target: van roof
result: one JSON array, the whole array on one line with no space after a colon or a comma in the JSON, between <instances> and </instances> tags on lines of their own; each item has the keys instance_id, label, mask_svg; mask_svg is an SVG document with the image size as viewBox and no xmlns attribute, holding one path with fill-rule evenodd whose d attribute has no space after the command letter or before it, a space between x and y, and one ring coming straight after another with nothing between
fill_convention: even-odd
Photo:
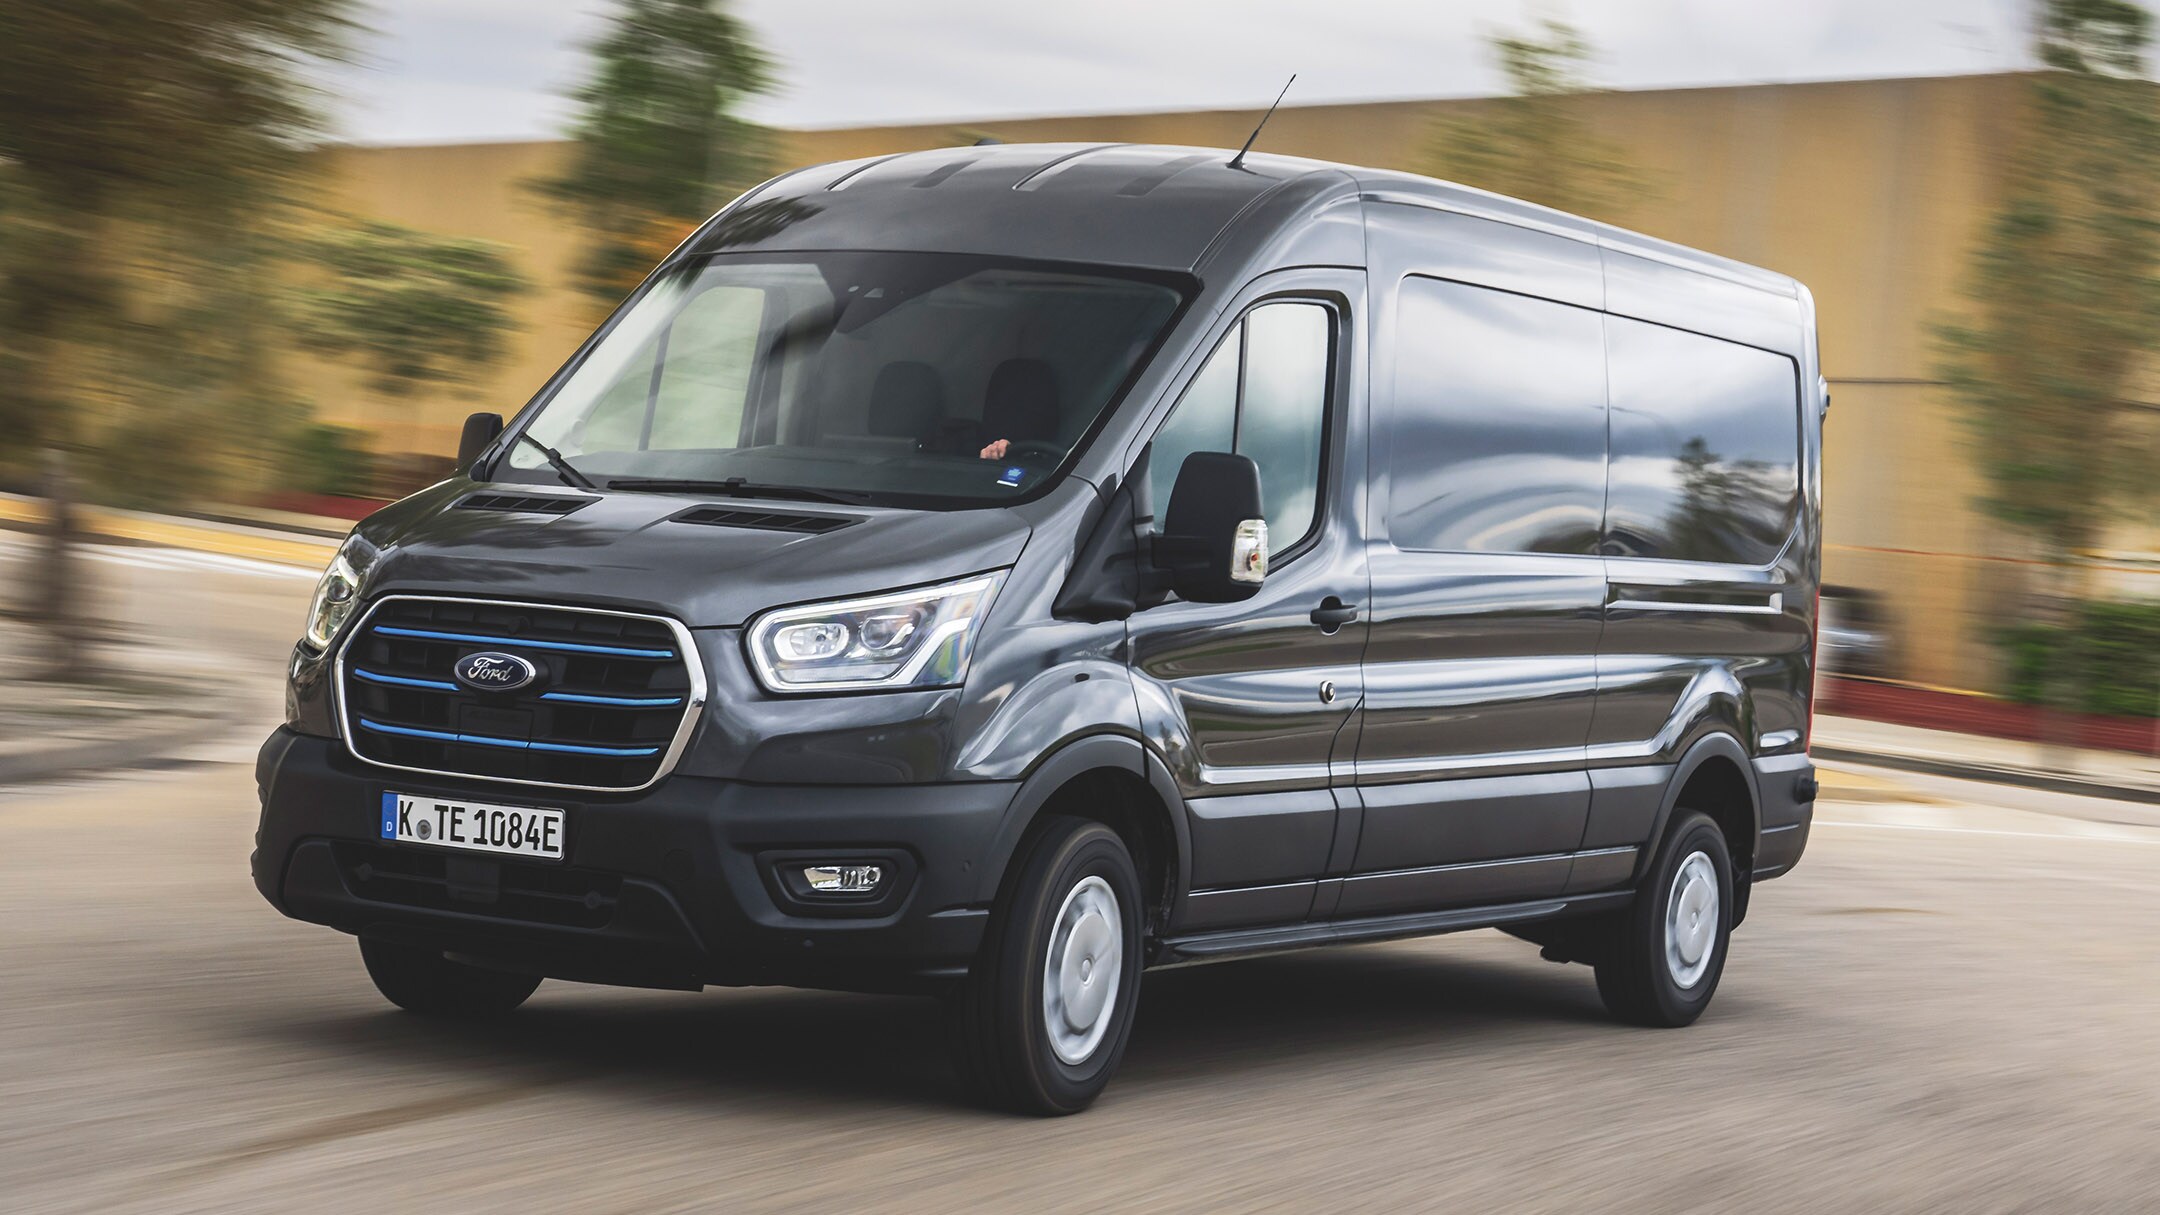
<instances>
[{"instance_id":1,"label":"van roof","mask_svg":"<svg viewBox=\"0 0 2160 1215\"><path fill-rule=\"evenodd\" d=\"M736 249L906 248L1190 271L1259 200L1280 191L1303 196L1287 216L1276 206L1251 222L1281 226L1350 194L1428 206L1538 229L1640 254L1790 297L1796 285L1785 276L1535 204L1417 175L1265 153L1251 153L1234 169L1230 149L1130 144L1018 144L944 148L822 164L787 173L752 190L685 242L689 254Z\"/></svg>"}]
</instances>

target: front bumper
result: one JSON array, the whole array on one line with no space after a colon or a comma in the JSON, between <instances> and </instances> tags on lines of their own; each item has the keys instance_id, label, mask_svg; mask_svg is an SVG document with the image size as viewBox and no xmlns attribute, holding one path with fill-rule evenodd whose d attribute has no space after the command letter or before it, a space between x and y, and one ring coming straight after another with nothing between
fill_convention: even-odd
<instances>
[{"instance_id":1,"label":"front bumper","mask_svg":"<svg viewBox=\"0 0 2160 1215\"><path fill-rule=\"evenodd\" d=\"M384 770L356 760L339 741L279 729L264 745L256 769L263 810L251 864L257 889L284 914L355 934L427 945L480 962L558 978L643 986L779 984L859 990L920 990L965 973L987 924L986 861L1018 786L1007 782L871 786L769 786L675 775L639 795L577 797ZM484 802L560 807L568 813L563 862L538 862L388 843L378 837L384 791ZM890 890L868 903L806 904L774 878L775 861L820 858L885 860L895 873Z\"/></svg>"}]
</instances>

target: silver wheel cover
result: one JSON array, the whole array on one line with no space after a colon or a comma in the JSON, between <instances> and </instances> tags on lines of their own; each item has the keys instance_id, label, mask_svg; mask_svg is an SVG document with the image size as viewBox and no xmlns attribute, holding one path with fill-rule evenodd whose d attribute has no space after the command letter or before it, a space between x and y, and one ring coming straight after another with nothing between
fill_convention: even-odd
<instances>
[{"instance_id":1,"label":"silver wheel cover","mask_svg":"<svg viewBox=\"0 0 2160 1215\"><path fill-rule=\"evenodd\" d=\"M1043 1015L1048 1038L1056 1057L1070 1065L1083 1064L1099 1047L1113 1019L1122 973L1123 941L1122 917L1114 892L1102 876L1091 875L1072 886L1053 921L1043 976Z\"/></svg>"},{"instance_id":2,"label":"silver wheel cover","mask_svg":"<svg viewBox=\"0 0 2160 1215\"><path fill-rule=\"evenodd\" d=\"M1715 952L1720 916L1720 894L1716 869L1707 854L1698 850L1689 854L1676 870L1668 898L1664 938L1665 961L1671 978L1682 990L1693 989L1709 970Z\"/></svg>"}]
</instances>

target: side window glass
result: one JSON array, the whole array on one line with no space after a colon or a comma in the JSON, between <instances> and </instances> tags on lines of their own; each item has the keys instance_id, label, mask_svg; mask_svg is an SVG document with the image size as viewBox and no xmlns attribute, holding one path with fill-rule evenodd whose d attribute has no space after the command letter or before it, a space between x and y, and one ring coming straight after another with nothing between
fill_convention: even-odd
<instances>
[{"instance_id":1,"label":"side window glass","mask_svg":"<svg viewBox=\"0 0 2160 1215\"><path fill-rule=\"evenodd\" d=\"M1187 456L1198 451L1232 451L1235 440L1238 383L1245 327L1241 324L1227 334L1154 437L1150 462L1150 486L1156 518L1155 529L1158 533L1178 471Z\"/></svg>"},{"instance_id":2,"label":"side window glass","mask_svg":"<svg viewBox=\"0 0 2160 1215\"><path fill-rule=\"evenodd\" d=\"M1305 536L1315 519L1327 395L1330 313L1318 304L1284 303L1256 308L1246 319L1245 373L1235 450L1252 458L1259 466L1269 534L1274 544L1286 547Z\"/></svg>"},{"instance_id":3,"label":"side window glass","mask_svg":"<svg viewBox=\"0 0 2160 1215\"><path fill-rule=\"evenodd\" d=\"M1414 277L1405 279L1399 292L1391 399L1382 417L1380 457L1391 470L1387 527L1400 549L1418 551L1595 554L1606 486L1606 368L1599 312L1501 291Z\"/></svg>"},{"instance_id":4,"label":"side window glass","mask_svg":"<svg viewBox=\"0 0 2160 1215\"><path fill-rule=\"evenodd\" d=\"M1799 372L1790 358L1755 348L1614 316L1607 321L1611 371L1611 484L1605 519L1605 550L1614 555L1758 565L1773 559L1792 531L1799 507Z\"/></svg>"},{"instance_id":5,"label":"side window glass","mask_svg":"<svg viewBox=\"0 0 2160 1215\"><path fill-rule=\"evenodd\" d=\"M1332 315L1324 305L1286 301L1254 308L1223 340L1152 441L1150 476L1158 529L1183 459L1195 451L1223 451L1246 455L1258 465L1271 543L1280 551L1306 536L1316 519L1327 406Z\"/></svg>"}]
</instances>

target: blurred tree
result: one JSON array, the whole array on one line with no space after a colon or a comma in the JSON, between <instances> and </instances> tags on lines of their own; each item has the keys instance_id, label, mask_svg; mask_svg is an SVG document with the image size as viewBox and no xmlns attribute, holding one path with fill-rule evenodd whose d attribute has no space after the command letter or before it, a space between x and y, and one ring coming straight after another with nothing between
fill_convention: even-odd
<instances>
[{"instance_id":1,"label":"blurred tree","mask_svg":"<svg viewBox=\"0 0 2160 1215\"><path fill-rule=\"evenodd\" d=\"M573 143L567 172L538 186L581 222L590 242L577 267L580 287L609 305L628 294L658 261L733 194L762 176L767 133L736 114L746 100L771 89L770 64L723 0L615 0L607 30L591 48L596 60L594 75L571 95L580 109L571 129Z\"/></svg>"},{"instance_id":2,"label":"blurred tree","mask_svg":"<svg viewBox=\"0 0 2160 1215\"><path fill-rule=\"evenodd\" d=\"M1578 31L1564 22L1548 19L1542 23L1542 37L1497 34L1491 37L1491 49L1511 88L1512 95L1478 105L1469 116L1439 121L1428 147L1425 171L1446 179L1590 217L1609 220L1622 215L1652 191L1647 179L1631 167L1620 149L1593 134L1571 100L1594 90L1580 70L1591 60L1592 48Z\"/></svg>"},{"instance_id":3,"label":"blurred tree","mask_svg":"<svg viewBox=\"0 0 2160 1215\"><path fill-rule=\"evenodd\" d=\"M294 328L304 348L354 360L366 371L372 389L387 396L405 397L424 385L468 382L502 357L505 336L516 327L507 304L527 287L501 246L477 240L443 238L385 222L369 221L334 228L311 237L305 246L323 281L295 293Z\"/></svg>"},{"instance_id":4,"label":"blurred tree","mask_svg":"<svg viewBox=\"0 0 2160 1215\"><path fill-rule=\"evenodd\" d=\"M2091 597L2080 553L2099 542L2113 517L2160 494L2151 403L2135 400L2141 372L2160 341L2160 96L2144 75L2153 17L2131 0L2047 0L2038 11L2037 53L2043 68L2031 81L2024 125L2005 156L2005 198L1972 256L1968 315L1942 330L1946 379L1968 411L1991 512L2045 546L2056 573L2043 614L2071 618L2074 602ZM2062 680L2046 697L2053 704L2081 701L2076 675L2084 663L2057 663Z\"/></svg>"},{"instance_id":5,"label":"blurred tree","mask_svg":"<svg viewBox=\"0 0 2160 1215\"><path fill-rule=\"evenodd\" d=\"M41 445L79 456L71 463L103 496L132 500L199 486L230 441L257 442L277 407L263 297L275 259L281 210L306 141L320 129L307 64L344 54L355 0L8 0L0 6L0 426L7 427L0 460L21 476ZM56 675L79 676L87 659L81 646L60 645ZM61 542L41 578L64 585L71 569ZM80 632L79 612L49 622L63 640ZM58 584L51 602L80 602Z\"/></svg>"}]
</instances>

